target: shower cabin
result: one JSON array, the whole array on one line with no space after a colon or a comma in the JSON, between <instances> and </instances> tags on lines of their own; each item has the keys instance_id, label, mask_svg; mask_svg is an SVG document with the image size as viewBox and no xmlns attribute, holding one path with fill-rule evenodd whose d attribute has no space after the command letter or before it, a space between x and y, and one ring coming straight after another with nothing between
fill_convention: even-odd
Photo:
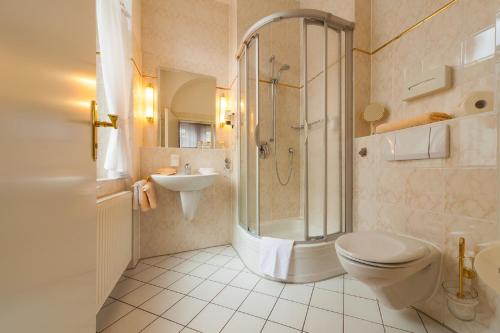
<instances>
[{"instance_id":1,"label":"shower cabin","mask_svg":"<svg viewBox=\"0 0 500 333\"><path fill-rule=\"evenodd\" d=\"M247 265L258 274L258 243L261 236L295 240L289 281L300 282L323 279L342 272L334 251L334 242L337 237L352 230L352 140L353 130L352 107L352 35L353 24L323 11L299 9L272 14L256 22L245 35L238 52L238 134L239 150L238 225L235 230L234 245Z\"/></svg>"}]
</instances>

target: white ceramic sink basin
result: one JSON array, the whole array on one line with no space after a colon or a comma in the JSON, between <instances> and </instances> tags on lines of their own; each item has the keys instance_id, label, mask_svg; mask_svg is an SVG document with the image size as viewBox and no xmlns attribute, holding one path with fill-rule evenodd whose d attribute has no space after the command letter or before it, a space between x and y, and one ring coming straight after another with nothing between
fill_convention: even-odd
<instances>
[{"instance_id":1,"label":"white ceramic sink basin","mask_svg":"<svg viewBox=\"0 0 500 333\"><path fill-rule=\"evenodd\" d=\"M500 242L496 242L482 250L475 256L474 265L476 271L480 279L486 284L497 292L497 294L500 294Z\"/></svg>"},{"instance_id":2,"label":"white ceramic sink basin","mask_svg":"<svg viewBox=\"0 0 500 333\"><path fill-rule=\"evenodd\" d=\"M196 174L188 175L183 174L167 175L161 175L157 174L151 175L152 179L157 183L167 189L173 191L198 191L207 187L211 185L215 181L217 174L200 174Z\"/></svg>"},{"instance_id":3,"label":"white ceramic sink basin","mask_svg":"<svg viewBox=\"0 0 500 333\"><path fill-rule=\"evenodd\" d=\"M151 175L152 178L156 183L165 188L172 191L176 191L180 192L181 202L185 219L190 221L194 218L201 195L201 190L213 184L218 174L201 174L197 173L195 174L187 175L183 174L169 175L161 175L157 174Z\"/></svg>"}]
</instances>

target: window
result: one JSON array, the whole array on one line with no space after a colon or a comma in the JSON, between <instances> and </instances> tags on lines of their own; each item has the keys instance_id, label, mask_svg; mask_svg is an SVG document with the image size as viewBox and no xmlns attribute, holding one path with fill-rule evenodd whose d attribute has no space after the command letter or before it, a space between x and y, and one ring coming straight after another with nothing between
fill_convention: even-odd
<instances>
[{"instance_id":1,"label":"window","mask_svg":"<svg viewBox=\"0 0 500 333\"><path fill-rule=\"evenodd\" d=\"M180 148L193 148L212 147L212 137L213 137L211 124L197 123L179 121L179 138Z\"/></svg>"}]
</instances>

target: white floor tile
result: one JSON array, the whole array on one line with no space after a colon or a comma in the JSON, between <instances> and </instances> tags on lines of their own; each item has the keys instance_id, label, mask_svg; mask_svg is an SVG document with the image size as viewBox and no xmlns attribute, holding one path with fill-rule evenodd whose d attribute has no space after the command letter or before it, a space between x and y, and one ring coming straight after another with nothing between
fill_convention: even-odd
<instances>
[{"instance_id":1,"label":"white floor tile","mask_svg":"<svg viewBox=\"0 0 500 333\"><path fill-rule=\"evenodd\" d=\"M350 274L347 273L343 275L343 278L346 279L356 280L355 278L350 275Z\"/></svg>"},{"instance_id":2,"label":"white floor tile","mask_svg":"<svg viewBox=\"0 0 500 333\"><path fill-rule=\"evenodd\" d=\"M170 256L166 255L162 255L164 256L149 257L151 258L141 259L140 262L142 263L150 265L154 265L164 260Z\"/></svg>"},{"instance_id":3,"label":"white floor tile","mask_svg":"<svg viewBox=\"0 0 500 333\"><path fill-rule=\"evenodd\" d=\"M203 279L197 277L186 275L169 286L168 289L179 292L180 293L187 294L193 290L196 287L203 282Z\"/></svg>"},{"instance_id":4,"label":"white floor tile","mask_svg":"<svg viewBox=\"0 0 500 333\"><path fill-rule=\"evenodd\" d=\"M131 305L138 306L162 291L163 289L159 287L147 284L146 284L124 296L120 300Z\"/></svg>"},{"instance_id":5,"label":"white floor tile","mask_svg":"<svg viewBox=\"0 0 500 333\"><path fill-rule=\"evenodd\" d=\"M310 305L327 310L334 311L343 314L343 294L323 289L315 288L312 296Z\"/></svg>"},{"instance_id":6,"label":"white floor tile","mask_svg":"<svg viewBox=\"0 0 500 333\"><path fill-rule=\"evenodd\" d=\"M98 332L102 331L104 329L109 326L134 309L133 307L127 304L117 301L102 309L98 313L96 317L96 328Z\"/></svg>"},{"instance_id":7,"label":"white floor tile","mask_svg":"<svg viewBox=\"0 0 500 333\"><path fill-rule=\"evenodd\" d=\"M185 274L180 273L172 271L166 271L166 272L160 275L148 283L152 284L166 288L178 280L185 276Z\"/></svg>"},{"instance_id":8,"label":"white floor tile","mask_svg":"<svg viewBox=\"0 0 500 333\"><path fill-rule=\"evenodd\" d=\"M250 290L254 288L257 283L260 279L260 277L252 273L242 272L240 272L230 283L230 285L241 288Z\"/></svg>"},{"instance_id":9,"label":"white floor tile","mask_svg":"<svg viewBox=\"0 0 500 333\"><path fill-rule=\"evenodd\" d=\"M362 298L348 295L344 295L344 313L351 316L362 319L378 323L382 323L379 309L377 301Z\"/></svg>"},{"instance_id":10,"label":"white floor tile","mask_svg":"<svg viewBox=\"0 0 500 333\"><path fill-rule=\"evenodd\" d=\"M127 279L123 281L118 283L117 283L110 295L111 297L116 298L120 298L124 296L130 292L144 285L144 283L142 282L131 279Z\"/></svg>"},{"instance_id":11,"label":"white floor tile","mask_svg":"<svg viewBox=\"0 0 500 333\"><path fill-rule=\"evenodd\" d=\"M189 323L188 327L192 328L201 332L208 333L216 333L220 332L225 325L233 315L234 311L217 305L209 304Z\"/></svg>"},{"instance_id":12,"label":"white floor tile","mask_svg":"<svg viewBox=\"0 0 500 333\"><path fill-rule=\"evenodd\" d=\"M196 331L187 327L186 327L180 332L183 333L200 333Z\"/></svg>"},{"instance_id":13,"label":"white floor tile","mask_svg":"<svg viewBox=\"0 0 500 333\"><path fill-rule=\"evenodd\" d=\"M357 280L353 280L347 279L344 282L344 293L351 295L367 298L376 300L377 298L376 296L370 288L361 282Z\"/></svg>"},{"instance_id":14,"label":"white floor tile","mask_svg":"<svg viewBox=\"0 0 500 333\"><path fill-rule=\"evenodd\" d=\"M152 280L163 273L167 271L166 270L161 268L155 267L151 267L135 275L134 276L133 278L144 282L148 282Z\"/></svg>"},{"instance_id":15,"label":"white floor tile","mask_svg":"<svg viewBox=\"0 0 500 333\"><path fill-rule=\"evenodd\" d=\"M167 269L170 269L183 262L184 260L184 259L173 257L169 257L164 260L154 265L156 266Z\"/></svg>"},{"instance_id":16,"label":"white floor tile","mask_svg":"<svg viewBox=\"0 0 500 333\"><path fill-rule=\"evenodd\" d=\"M198 253L189 259L195 261L202 263L205 263L213 257L214 257L214 254L205 252L200 252Z\"/></svg>"},{"instance_id":17,"label":"white floor tile","mask_svg":"<svg viewBox=\"0 0 500 333\"><path fill-rule=\"evenodd\" d=\"M191 275L193 275L202 278L207 278L220 268L220 267L207 264L202 264L196 268L189 273Z\"/></svg>"},{"instance_id":18,"label":"white floor tile","mask_svg":"<svg viewBox=\"0 0 500 333\"><path fill-rule=\"evenodd\" d=\"M218 254L229 247L230 246L225 245L221 245L223 246L218 246L202 249L202 251L215 254Z\"/></svg>"},{"instance_id":19,"label":"white floor tile","mask_svg":"<svg viewBox=\"0 0 500 333\"><path fill-rule=\"evenodd\" d=\"M307 305L301 304L283 299L278 299L278 300L269 318L269 320L288 326L301 330L305 320L307 309Z\"/></svg>"},{"instance_id":20,"label":"white floor tile","mask_svg":"<svg viewBox=\"0 0 500 333\"><path fill-rule=\"evenodd\" d=\"M426 315L421 313L420 312L420 317L421 317L423 321L428 333L452 333L452 331L445 327L440 324Z\"/></svg>"},{"instance_id":21,"label":"white floor tile","mask_svg":"<svg viewBox=\"0 0 500 333\"><path fill-rule=\"evenodd\" d=\"M185 296L179 293L168 290L164 290L153 297L140 306L140 308L158 315L162 314L177 302Z\"/></svg>"},{"instance_id":22,"label":"white floor tile","mask_svg":"<svg viewBox=\"0 0 500 333\"><path fill-rule=\"evenodd\" d=\"M237 309L242 303L248 295L250 291L242 289L228 286L220 292L211 302L217 304L233 309Z\"/></svg>"},{"instance_id":23,"label":"white floor tile","mask_svg":"<svg viewBox=\"0 0 500 333\"><path fill-rule=\"evenodd\" d=\"M225 268L220 268L220 269L210 276L208 279L218 282L222 283L227 284L236 276L238 275L238 271L233 270Z\"/></svg>"},{"instance_id":24,"label":"white floor tile","mask_svg":"<svg viewBox=\"0 0 500 333\"><path fill-rule=\"evenodd\" d=\"M388 326L384 326L385 330L385 333L408 333L408 331L406 331L395 328Z\"/></svg>"},{"instance_id":25,"label":"white floor tile","mask_svg":"<svg viewBox=\"0 0 500 333\"><path fill-rule=\"evenodd\" d=\"M309 303L313 289L312 287L302 284L286 284L284 289L280 296L281 298L305 304Z\"/></svg>"},{"instance_id":26,"label":"white floor tile","mask_svg":"<svg viewBox=\"0 0 500 333\"><path fill-rule=\"evenodd\" d=\"M136 333L140 331L144 328L150 323L158 317L139 309L135 309L117 322L103 331L103 332L108 333Z\"/></svg>"},{"instance_id":27,"label":"white floor tile","mask_svg":"<svg viewBox=\"0 0 500 333\"><path fill-rule=\"evenodd\" d=\"M181 273L185 273L185 274L189 273L199 266L201 265L201 263L193 261L187 260L182 263L171 268L172 271L176 271Z\"/></svg>"},{"instance_id":28,"label":"white floor tile","mask_svg":"<svg viewBox=\"0 0 500 333\"><path fill-rule=\"evenodd\" d=\"M315 283L315 287L332 291L334 291L342 293L343 291L343 286L344 280L342 276L338 277L318 282Z\"/></svg>"},{"instance_id":29,"label":"white floor tile","mask_svg":"<svg viewBox=\"0 0 500 333\"><path fill-rule=\"evenodd\" d=\"M190 296L201 299L206 301L210 301L219 294L219 293L223 288L224 290L225 285L217 282L206 280L199 285L189 293Z\"/></svg>"},{"instance_id":30,"label":"white floor tile","mask_svg":"<svg viewBox=\"0 0 500 333\"><path fill-rule=\"evenodd\" d=\"M237 255L236 251L231 247L229 247L225 248L221 253L220 251L220 254L225 255L236 257Z\"/></svg>"},{"instance_id":31,"label":"white floor tile","mask_svg":"<svg viewBox=\"0 0 500 333\"><path fill-rule=\"evenodd\" d=\"M111 298L108 297L104 303L103 303L102 307L105 307L113 303L114 301L115 303L115 300Z\"/></svg>"},{"instance_id":32,"label":"white floor tile","mask_svg":"<svg viewBox=\"0 0 500 333\"><path fill-rule=\"evenodd\" d=\"M278 297L283 289L285 285L284 283L274 281L265 279L264 278L259 281L254 289L254 291L256 291L273 296Z\"/></svg>"},{"instance_id":33,"label":"white floor tile","mask_svg":"<svg viewBox=\"0 0 500 333\"><path fill-rule=\"evenodd\" d=\"M314 308L310 307L308 311L307 316L304 327L304 331L310 333L343 333L343 315L333 312ZM360 333L365 333L363 332L357 332Z\"/></svg>"},{"instance_id":34,"label":"white floor tile","mask_svg":"<svg viewBox=\"0 0 500 333\"><path fill-rule=\"evenodd\" d=\"M380 305L380 310L382 314L384 325L393 327L417 333L427 333L420 318L415 310L409 308L402 310L392 310Z\"/></svg>"},{"instance_id":35,"label":"white floor tile","mask_svg":"<svg viewBox=\"0 0 500 333\"><path fill-rule=\"evenodd\" d=\"M190 251L187 251L174 254L171 255L173 256L184 259L188 259L201 252L198 250L194 250Z\"/></svg>"},{"instance_id":36,"label":"white floor tile","mask_svg":"<svg viewBox=\"0 0 500 333\"><path fill-rule=\"evenodd\" d=\"M233 259L232 258L232 257L221 255L216 255L207 261L205 262L208 264L219 266L223 266Z\"/></svg>"},{"instance_id":37,"label":"white floor tile","mask_svg":"<svg viewBox=\"0 0 500 333\"><path fill-rule=\"evenodd\" d=\"M250 294L243 303L239 309L239 311L252 315L266 319L271 312L276 301L276 297L274 297L254 292L251 292Z\"/></svg>"},{"instance_id":38,"label":"white floor tile","mask_svg":"<svg viewBox=\"0 0 500 333\"><path fill-rule=\"evenodd\" d=\"M382 325L347 316L344 316L344 333L385 333L384 328Z\"/></svg>"},{"instance_id":39,"label":"white floor tile","mask_svg":"<svg viewBox=\"0 0 500 333\"><path fill-rule=\"evenodd\" d=\"M230 269L238 270L239 271L245 268L244 264L243 263L239 258L235 257L236 258L232 258L228 263L223 266Z\"/></svg>"},{"instance_id":40,"label":"white floor tile","mask_svg":"<svg viewBox=\"0 0 500 333\"><path fill-rule=\"evenodd\" d=\"M269 321L267 321L262 331L262 333L298 333L301 331L285 326Z\"/></svg>"},{"instance_id":41,"label":"white floor tile","mask_svg":"<svg viewBox=\"0 0 500 333\"><path fill-rule=\"evenodd\" d=\"M151 267L150 266L142 263L138 263L135 268L126 270L123 274L125 276L131 277Z\"/></svg>"},{"instance_id":42,"label":"white floor tile","mask_svg":"<svg viewBox=\"0 0 500 333\"><path fill-rule=\"evenodd\" d=\"M247 314L236 312L229 322L226 325L222 331L222 333L259 333L264 325L265 320Z\"/></svg>"},{"instance_id":43,"label":"white floor tile","mask_svg":"<svg viewBox=\"0 0 500 333\"><path fill-rule=\"evenodd\" d=\"M178 302L161 316L165 318L173 321L183 325L187 325L208 303L204 301L200 300L187 296Z\"/></svg>"},{"instance_id":44,"label":"white floor tile","mask_svg":"<svg viewBox=\"0 0 500 333\"><path fill-rule=\"evenodd\" d=\"M140 333L176 333L180 332L183 328L183 326L163 318L158 318L153 322Z\"/></svg>"}]
</instances>

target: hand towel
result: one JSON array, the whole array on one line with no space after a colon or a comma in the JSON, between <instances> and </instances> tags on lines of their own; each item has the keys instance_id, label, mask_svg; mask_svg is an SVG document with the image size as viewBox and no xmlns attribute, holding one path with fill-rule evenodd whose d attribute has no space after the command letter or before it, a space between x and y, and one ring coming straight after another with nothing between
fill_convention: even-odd
<instances>
[{"instance_id":1,"label":"hand towel","mask_svg":"<svg viewBox=\"0 0 500 333\"><path fill-rule=\"evenodd\" d=\"M155 209L157 207L157 203L155 191L152 182L148 181L147 182L142 188L142 191L145 193L149 206L151 209Z\"/></svg>"},{"instance_id":2,"label":"hand towel","mask_svg":"<svg viewBox=\"0 0 500 333\"><path fill-rule=\"evenodd\" d=\"M284 280L287 278L294 241L290 240L267 237L262 237L260 244L260 269L263 274L279 279Z\"/></svg>"},{"instance_id":3,"label":"hand towel","mask_svg":"<svg viewBox=\"0 0 500 333\"><path fill-rule=\"evenodd\" d=\"M156 170L156 173L163 175L171 175L176 174L176 169L171 167L167 167L165 168L161 168Z\"/></svg>"},{"instance_id":4,"label":"hand towel","mask_svg":"<svg viewBox=\"0 0 500 333\"><path fill-rule=\"evenodd\" d=\"M418 126L440 121L447 120L452 118L452 116L448 114L439 112L432 112L426 113L412 118L399 121L390 122L388 123L382 124L376 127L376 133L378 134L386 132L393 131L410 127Z\"/></svg>"}]
</instances>

